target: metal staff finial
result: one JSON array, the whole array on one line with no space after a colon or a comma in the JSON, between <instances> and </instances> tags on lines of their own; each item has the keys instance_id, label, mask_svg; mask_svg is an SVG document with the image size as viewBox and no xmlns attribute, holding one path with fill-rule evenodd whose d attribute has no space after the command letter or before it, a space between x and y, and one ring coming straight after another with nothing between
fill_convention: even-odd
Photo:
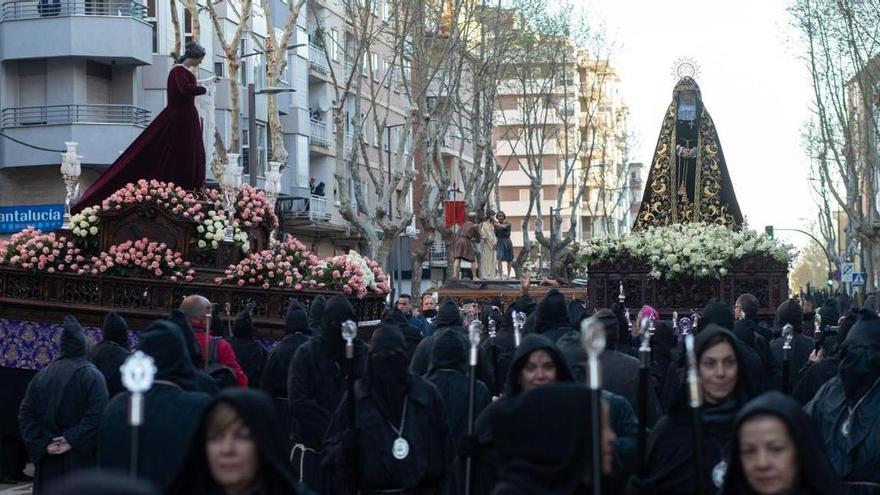
<instances>
[{"instance_id":1,"label":"metal staff finial","mask_svg":"<svg viewBox=\"0 0 880 495\"><path fill-rule=\"evenodd\" d=\"M519 347L522 337L522 329L526 320L525 312L514 311L512 315L513 319L514 333L515 347Z\"/></svg>"},{"instance_id":2,"label":"metal staff finial","mask_svg":"<svg viewBox=\"0 0 880 495\"><path fill-rule=\"evenodd\" d=\"M138 476L139 454L139 428L144 422L144 394L151 389L157 369L153 358L141 351L137 351L127 358L119 370L122 384L131 394L129 398L129 424L131 428L130 474L133 479Z\"/></svg>"},{"instance_id":3,"label":"metal staff finial","mask_svg":"<svg viewBox=\"0 0 880 495\"><path fill-rule=\"evenodd\" d=\"M346 342L346 359L353 359L354 355L354 347L353 342L357 335L357 325L353 320L348 320L342 323L342 335Z\"/></svg>"},{"instance_id":4,"label":"metal staff finial","mask_svg":"<svg viewBox=\"0 0 880 495\"><path fill-rule=\"evenodd\" d=\"M618 301L621 305L625 304L626 298L626 294L625 296L623 281L619 281L619 290Z\"/></svg>"},{"instance_id":5,"label":"metal staff finial","mask_svg":"<svg viewBox=\"0 0 880 495\"><path fill-rule=\"evenodd\" d=\"M603 351L606 345L606 337L604 329L601 323L592 317L583 321L581 325L581 339L582 345L587 353L590 372L589 382L591 389L597 389L601 388L601 383L598 370L598 357Z\"/></svg>"},{"instance_id":6,"label":"metal staff finial","mask_svg":"<svg viewBox=\"0 0 880 495\"><path fill-rule=\"evenodd\" d=\"M483 324L478 320L474 320L469 324L468 331L468 336L470 344L469 365L472 366L477 366L478 351L482 330L483 332Z\"/></svg>"}]
</instances>

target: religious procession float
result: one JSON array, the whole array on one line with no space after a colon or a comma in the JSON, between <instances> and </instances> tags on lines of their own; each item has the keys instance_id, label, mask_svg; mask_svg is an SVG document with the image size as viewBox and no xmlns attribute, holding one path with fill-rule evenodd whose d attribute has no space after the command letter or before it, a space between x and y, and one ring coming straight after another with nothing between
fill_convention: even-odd
<instances>
[{"instance_id":1,"label":"religious procession float","mask_svg":"<svg viewBox=\"0 0 880 495\"><path fill-rule=\"evenodd\" d=\"M308 306L316 295L344 294L352 300L362 326L380 318L390 286L378 263L354 252L321 260L294 237L275 240L273 234L278 224L271 196L247 185L238 185L228 198L220 191L208 188L194 194L170 183L143 180L124 186L102 202L71 216L67 225L56 233L44 233L30 226L0 244L0 333L3 337L0 367L38 369L54 358L62 315L73 314L82 322L91 339L98 339L99 325L108 311L118 311L135 331L158 318L166 316L189 294L202 294L214 303L225 319L246 308L252 312L258 338L268 346L283 336L283 320L290 301L295 299Z\"/></svg>"}]
</instances>

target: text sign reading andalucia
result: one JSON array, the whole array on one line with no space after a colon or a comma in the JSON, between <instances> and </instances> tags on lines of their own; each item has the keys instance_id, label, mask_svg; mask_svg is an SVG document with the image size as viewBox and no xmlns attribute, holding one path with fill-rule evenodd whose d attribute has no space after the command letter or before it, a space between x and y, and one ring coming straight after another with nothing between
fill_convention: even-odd
<instances>
[{"instance_id":1,"label":"text sign reading andalucia","mask_svg":"<svg viewBox=\"0 0 880 495\"><path fill-rule=\"evenodd\" d=\"M0 233L12 233L17 232L27 227L32 226L43 231L53 231L61 228L64 214L64 204L47 204L45 205L22 205L16 206L0 207Z\"/></svg>"}]
</instances>

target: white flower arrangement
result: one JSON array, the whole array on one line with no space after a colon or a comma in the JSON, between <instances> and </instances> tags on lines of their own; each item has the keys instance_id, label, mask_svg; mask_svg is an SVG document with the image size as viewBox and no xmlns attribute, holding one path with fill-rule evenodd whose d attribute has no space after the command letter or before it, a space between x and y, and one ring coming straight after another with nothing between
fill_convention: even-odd
<instances>
[{"instance_id":1,"label":"white flower arrangement","mask_svg":"<svg viewBox=\"0 0 880 495\"><path fill-rule=\"evenodd\" d=\"M748 255L764 255L788 264L794 257L793 247L768 238L753 231L736 232L715 224L692 223L650 228L615 239L597 239L581 245L580 262L585 265L609 260L625 255L644 260L650 265L650 277L657 279L670 279L688 276L696 278L720 278L726 276L733 262Z\"/></svg>"},{"instance_id":2,"label":"white flower arrangement","mask_svg":"<svg viewBox=\"0 0 880 495\"><path fill-rule=\"evenodd\" d=\"M366 286L371 290L375 290L377 286L376 281L376 277L365 259L357 252L353 250L350 250L347 256L351 263L358 265L363 270L363 278Z\"/></svg>"},{"instance_id":3,"label":"white flower arrangement","mask_svg":"<svg viewBox=\"0 0 880 495\"><path fill-rule=\"evenodd\" d=\"M88 207L71 217L71 231L74 238L77 239L81 238L84 239L91 236L95 236L99 233L100 219L97 215L98 211L98 207Z\"/></svg>"},{"instance_id":4,"label":"white flower arrangement","mask_svg":"<svg viewBox=\"0 0 880 495\"><path fill-rule=\"evenodd\" d=\"M226 229L229 224L228 219L223 215L214 210L209 210L206 217L196 228L198 235L196 240L197 246L201 249L217 249L224 238ZM246 253L250 251L250 244L248 238L247 233L238 228L237 222L233 222L233 240L240 245L243 252Z\"/></svg>"}]
</instances>

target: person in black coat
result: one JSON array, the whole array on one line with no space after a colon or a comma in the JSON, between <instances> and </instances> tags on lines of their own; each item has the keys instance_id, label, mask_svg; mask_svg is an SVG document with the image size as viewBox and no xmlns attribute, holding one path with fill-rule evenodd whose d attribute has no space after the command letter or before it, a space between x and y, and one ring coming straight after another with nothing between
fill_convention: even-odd
<instances>
[{"instance_id":1,"label":"person in black coat","mask_svg":"<svg viewBox=\"0 0 880 495\"><path fill-rule=\"evenodd\" d=\"M382 493L388 491L411 494L434 494L440 490L447 470L449 438L444 402L437 389L407 369L406 350L404 338L395 322L385 321L375 333L363 377L356 382L353 397L347 394L333 416L322 449L325 485L324 493L339 495L362 493Z\"/></svg>"},{"instance_id":2,"label":"person in black coat","mask_svg":"<svg viewBox=\"0 0 880 495\"><path fill-rule=\"evenodd\" d=\"M184 340L187 352L194 369L194 375L195 391L202 392L212 396L217 394L220 390L216 380L204 370L205 364L204 358L201 352L201 348L198 344L192 329L186 317L182 311L174 309L169 316L168 320L177 326Z\"/></svg>"},{"instance_id":3,"label":"person in black coat","mask_svg":"<svg viewBox=\"0 0 880 495\"><path fill-rule=\"evenodd\" d=\"M501 318L494 338L490 336L481 343L481 349L483 349L488 357L493 373L493 379L494 385L490 392L493 397L497 397L501 395L502 391L512 359L516 349L512 314L516 307L512 305L506 308Z\"/></svg>"},{"instance_id":4,"label":"person in black coat","mask_svg":"<svg viewBox=\"0 0 880 495\"><path fill-rule=\"evenodd\" d=\"M506 379L504 395L499 399L491 403L477 418L474 436L463 436L458 447L455 476L455 486L464 486L465 460L469 455L472 459L473 483L473 493L490 493L497 482L499 469L506 461L507 457L497 444L498 434L494 429L497 422L497 416L506 403L524 392L549 384L567 382L573 382L574 378L563 355L552 341L544 335L532 334L524 337L513 358Z\"/></svg>"},{"instance_id":5,"label":"person in black coat","mask_svg":"<svg viewBox=\"0 0 880 495\"><path fill-rule=\"evenodd\" d=\"M386 315L383 315L383 319L389 319L397 324L403 335L406 343L407 351L407 363L411 360L416 348L423 337L421 332L417 326L410 322L405 314L395 307L386 311Z\"/></svg>"},{"instance_id":6,"label":"person in black coat","mask_svg":"<svg viewBox=\"0 0 880 495\"><path fill-rule=\"evenodd\" d=\"M423 377L427 375L430 369L432 351L434 342L440 333L448 331L454 331L466 336L468 330L463 327L462 316L453 299L447 298L442 305L434 322L436 329L431 335L422 339L416 347L410 362L410 371ZM490 360L485 348L481 348L477 372L477 377L490 389L494 388L493 372L491 368Z\"/></svg>"},{"instance_id":7,"label":"person in black coat","mask_svg":"<svg viewBox=\"0 0 880 495\"><path fill-rule=\"evenodd\" d=\"M821 387L837 375L840 357L840 342L844 341L850 328L857 320L859 313L851 311L838 321L837 331L828 330L835 324L823 325L823 329L820 335L818 361L814 363L811 358L800 371L797 382L792 392L792 396L804 405L811 401ZM832 314L823 307L821 314ZM838 319L831 320L836 324ZM828 302L834 304L833 300Z\"/></svg>"},{"instance_id":8,"label":"person in black coat","mask_svg":"<svg viewBox=\"0 0 880 495\"><path fill-rule=\"evenodd\" d=\"M736 415L753 394L745 369L748 363L742 358L742 350L745 346L733 334L717 325L710 324L697 335L694 344L701 389L704 400L702 414L705 472L698 473L694 464L692 415L688 403L687 385L681 385L667 415L663 416L654 427L648 440L647 475L641 482L643 494L691 494L696 492L698 476L702 478L704 485L710 494L721 487Z\"/></svg>"},{"instance_id":9,"label":"person in black coat","mask_svg":"<svg viewBox=\"0 0 880 495\"><path fill-rule=\"evenodd\" d=\"M276 433L281 425L270 397L264 391L235 388L227 388L220 392L204 411L197 430L180 467L167 493L171 495L190 495L230 493L246 493L253 495L296 494L301 493L288 461L286 441Z\"/></svg>"},{"instance_id":10,"label":"person in black coat","mask_svg":"<svg viewBox=\"0 0 880 495\"><path fill-rule=\"evenodd\" d=\"M86 359L86 338L82 328L73 316L64 317L64 325L60 340L60 353L57 359L35 375L29 385L19 410L19 424L21 435L35 469L33 494L48 493L46 485L75 471L94 466L97 431L101 414L109 400L105 379L99 370Z\"/></svg>"},{"instance_id":11,"label":"person in black coat","mask_svg":"<svg viewBox=\"0 0 880 495\"><path fill-rule=\"evenodd\" d=\"M537 388L508 403L497 415L500 448L508 454L510 460L499 470L499 480L491 495L579 495L591 493L590 483L592 458L592 432L590 423L591 411L590 392L586 387L569 384L556 384ZM603 404L602 455L603 472L607 474L611 468L615 433L610 426L607 405Z\"/></svg>"},{"instance_id":12,"label":"person in black coat","mask_svg":"<svg viewBox=\"0 0 880 495\"><path fill-rule=\"evenodd\" d=\"M153 483L164 492L168 487L183 460L205 408L211 400L209 395L195 391L195 371L187 351L179 327L169 320L156 320L142 333L138 347L143 352L153 358L157 370L152 388L144 394L144 421L140 427L140 446L138 476ZM124 392L116 396L108 405L103 414L98 432L98 466L103 470L129 471L130 467L131 429L128 423L130 393Z\"/></svg>"},{"instance_id":13,"label":"person in black coat","mask_svg":"<svg viewBox=\"0 0 880 495\"><path fill-rule=\"evenodd\" d=\"M603 382L603 388L627 399L634 410L638 410L639 369L641 364L638 359L617 350L617 344L621 335L629 336L628 331L619 329L620 320L611 310L602 309L593 317L602 324L606 337L606 348L599 357ZM659 402L656 396L655 386L652 382L648 387L647 423L650 427L656 422L661 413Z\"/></svg>"},{"instance_id":14,"label":"person in black coat","mask_svg":"<svg viewBox=\"0 0 880 495\"><path fill-rule=\"evenodd\" d=\"M760 333L761 327L756 319L759 303L754 295L746 293L737 298L735 309L739 311L740 316L731 329L735 335L758 355L762 363L764 389L781 389L782 380L780 363L776 359L771 350L769 343Z\"/></svg>"},{"instance_id":15,"label":"person in black coat","mask_svg":"<svg viewBox=\"0 0 880 495\"><path fill-rule=\"evenodd\" d=\"M348 364L345 355L345 341L342 335L342 323L348 320L356 320L355 310L348 299L342 296L333 296L326 303L321 318L321 331L297 349L290 363L287 382L288 399L291 416L291 435L300 452L303 470L298 474L310 489L320 490L322 485L320 467L318 463L319 451L333 415L341 402L347 387L346 377ZM358 379L362 375L369 347L357 337L354 341L354 377Z\"/></svg>"},{"instance_id":16,"label":"person in black coat","mask_svg":"<svg viewBox=\"0 0 880 495\"><path fill-rule=\"evenodd\" d=\"M446 411L450 434L453 444L457 444L459 438L467 432L469 391L468 364L469 344L462 335L456 332L445 332L434 340L431 369L425 378L438 389L446 407ZM475 418L490 404L490 398L488 390L482 382L477 380L475 389L474 410Z\"/></svg>"},{"instance_id":17,"label":"person in black coat","mask_svg":"<svg viewBox=\"0 0 880 495\"><path fill-rule=\"evenodd\" d=\"M794 385L798 372L808 361L810 355L814 349L814 340L803 334L803 316L801 307L797 300L789 299L778 307L776 315L776 331L780 333L786 324L790 324L793 328L793 336L791 344L790 363L790 388ZM774 357L781 366L785 366L783 353L784 337L780 335L770 342L770 347Z\"/></svg>"},{"instance_id":18,"label":"person in black coat","mask_svg":"<svg viewBox=\"0 0 880 495\"><path fill-rule=\"evenodd\" d=\"M805 410L811 417L812 423L818 429L832 465L846 486L848 495L876 495L880 486L880 386L880 320L875 312L868 310L860 310L859 319L852 327L841 344L838 374L822 386L811 401L805 406Z\"/></svg>"},{"instance_id":19,"label":"person in black coat","mask_svg":"<svg viewBox=\"0 0 880 495\"><path fill-rule=\"evenodd\" d=\"M104 376L106 381L109 397L111 398L124 390L121 381L121 374L119 370L125 360L130 354L128 340L129 334L126 321L115 311L107 314L102 327L102 340L91 349L90 359Z\"/></svg>"},{"instance_id":20,"label":"person in black coat","mask_svg":"<svg viewBox=\"0 0 880 495\"><path fill-rule=\"evenodd\" d=\"M537 309L537 316L535 332L546 336L554 343L563 335L572 329L569 321L567 304L564 295L554 288L550 290L538 304Z\"/></svg>"},{"instance_id":21,"label":"person in black coat","mask_svg":"<svg viewBox=\"0 0 880 495\"><path fill-rule=\"evenodd\" d=\"M829 460L818 434L798 402L774 390L752 400L741 410L736 419L735 432L730 450L730 459L721 495L769 495L783 493L806 495L843 494L843 487Z\"/></svg>"},{"instance_id":22,"label":"person in black coat","mask_svg":"<svg viewBox=\"0 0 880 495\"><path fill-rule=\"evenodd\" d=\"M268 351L258 342L253 338L254 326L251 313L245 310L238 314L232 331L233 335L227 339L232 347L238 362L248 379L249 386L256 388L261 380L268 356Z\"/></svg>"}]
</instances>

